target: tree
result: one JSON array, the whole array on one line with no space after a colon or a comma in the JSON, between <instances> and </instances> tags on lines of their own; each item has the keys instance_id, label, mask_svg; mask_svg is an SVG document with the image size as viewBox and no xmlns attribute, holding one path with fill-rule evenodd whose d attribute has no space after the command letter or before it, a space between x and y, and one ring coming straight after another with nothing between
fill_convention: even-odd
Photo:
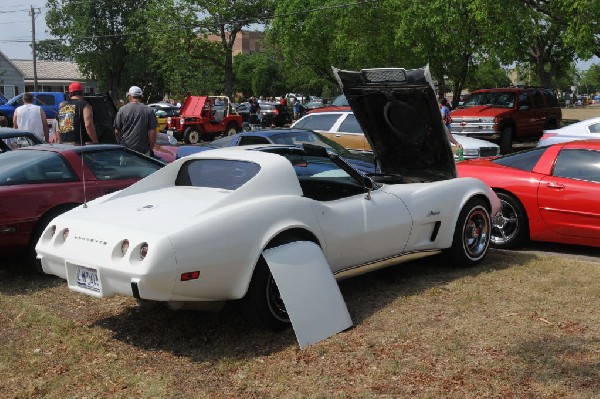
<instances>
[{"instance_id":1,"label":"tree","mask_svg":"<svg viewBox=\"0 0 600 399\"><path fill-rule=\"evenodd\" d=\"M502 68L497 60L490 59L473 66L465 82L464 87L471 91L484 88L504 87L509 86L511 82L507 75L506 70Z\"/></svg>"},{"instance_id":2,"label":"tree","mask_svg":"<svg viewBox=\"0 0 600 399\"><path fill-rule=\"evenodd\" d=\"M70 55L70 48L61 41L59 40L47 39L49 40L41 40L36 43L36 52L37 58L41 60L62 61L71 61L72 59Z\"/></svg>"},{"instance_id":3,"label":"tree","mask_svg":"<svg viewBox=\"0 0 600 399\"><path fill-rule=\"evenodd\" d=\"M198 69L220 70L222 74L220 91L229 96L233 94L233 47L242 29L256 23L263 23L272 15L275 0L182 0L155 2L148 12L152 17L148 20L152 27L147 38L153 44L153 56L167 63L172 71L181 71L183 78L178 78L171 72L168 79L179 91L185 83L192 83Z\"/></svg>"},{"instance_id":4,"label":"tree","mask_svg":"<svg viewBox=\"0 0 600 399\"><path fill-rule=\"evenodd\" d=\"M587 94L600 92L600 64L594 64L586 71L582 71L581 76L579 83L580 86Z\"/></svg>"},{"instance_id":5,"label":"tree","mask_svg":"<svg viewBox=\"0 0 600 399\"><path fill-rule=\"evenodd\" d=\"M82 72L95 77L111 94L125 93L127 87L136 82L139 87L144 85L138 78L140 71L146 63L148 55L147 49L128 46L128 42L130 38L141 33L139 21L144 19L143 15L145 10L150 4L152 0L106 0L102 1L88 0L48 0L47 7L46 22L51 34L62 39L64 44L69 47L69 53L79 66Z\"/></svg>"}]
</instances>

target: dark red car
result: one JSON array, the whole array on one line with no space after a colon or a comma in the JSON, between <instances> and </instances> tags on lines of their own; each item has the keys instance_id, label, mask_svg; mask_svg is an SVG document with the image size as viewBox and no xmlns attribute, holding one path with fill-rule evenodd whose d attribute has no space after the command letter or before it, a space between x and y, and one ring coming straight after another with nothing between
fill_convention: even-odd
<instances>
[{"instance_id":1,"label":"dark red car","mask_svg":"<svg viewBox=\"0 0 600 399\"><path fill-rule=\"evenodd\" d=\"M495 190L502 203L502 214L493 221L492 238L492 245L502 248L508 248L516 246L527 240L542 241L600 247L600 140L590 140L561 143L546 147L540 147L502 157L464 161L456 164L459 177L472 177L479 178Z\"/></svg>"},{"instance_id":2,"label":"dark red car","mask_svg":"<svg viewBox=\"0 0 600 399\"><path fill-rule=\"evenodd\" d=\"M92 145L80 146L43 144L35 146L27 147L0 154L0 251L4 253L29 249L31 257L35 256L33 249L42 231L54 217L85 202L122 189L145 177L164 166L163 162L141 154L118 145Z\"/></svg>"}]
</instances>

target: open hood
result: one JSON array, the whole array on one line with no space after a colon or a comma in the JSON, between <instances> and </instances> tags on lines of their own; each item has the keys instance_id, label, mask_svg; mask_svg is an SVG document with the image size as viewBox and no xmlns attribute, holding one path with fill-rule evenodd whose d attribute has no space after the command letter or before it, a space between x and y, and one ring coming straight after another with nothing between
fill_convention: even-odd
<instances>
[{"instance_id":1,"label":"open hood","mask_svg":"<svg viewBox=\"0 0 600 399\"><path fill-rule=\"evenodd\" d=\"M379 163L382 173L396 174L428 181L444 180L456 177L456 169L453 157L428 69L428 68L409 70L398 68L365 69L358 72L332 69Z\"/></svg>"}]
</instances>

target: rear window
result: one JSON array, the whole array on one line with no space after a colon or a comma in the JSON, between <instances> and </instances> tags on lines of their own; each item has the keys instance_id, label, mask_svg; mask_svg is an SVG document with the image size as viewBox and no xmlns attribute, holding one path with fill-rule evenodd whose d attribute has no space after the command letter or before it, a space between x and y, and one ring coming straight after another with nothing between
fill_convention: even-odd
<instances>
[{"instance_id":1,"label":"rear window","mask_svg":"<svg viewBox=\"0 0 600 399\"><path fill-rule=\"evenodd\" d=\"M548 147L538 147L532 150L524 151L520 152L495 159L491 161L497 164L515 168L520 170L531 171L547 148Z\"/></svg>"},{"instance_id":2,"label":"rear window","mask_svg":"<svg viewBox=\"0 0 600 399\"><path fill-rule=\"evenodd\" d=\"M295 128L312 130L323 131L329 131L337 121L341 115L338 114L312 114L306 116L297 122L294 126Z\"/></svg>"},{"instance_id":3,"label":"rear window","mask_svg":"<svg viewBox=\"0 0 600 399\"><path fill-rule=\"evenodd\" d=\"M0 185L7 185L56 182L76 180L76 176L70 167L62 156L57 153L42 151L18 150L4 153L0 155Z\"/></svg>"},{"instance_id":4,"label":"rear window","mask_svg":"<svg viewBox=\"0 0 600 399\"><path fill-rule=\"evenodd\" d=\"M181 166L176 179L176 186L183 186L204 187L217 188L229 190L235 190L243 185L254 177L260 171L260 166L255 163L244 161L211 159L197 159L187 161Z\"/></svg>"}]
</instances>

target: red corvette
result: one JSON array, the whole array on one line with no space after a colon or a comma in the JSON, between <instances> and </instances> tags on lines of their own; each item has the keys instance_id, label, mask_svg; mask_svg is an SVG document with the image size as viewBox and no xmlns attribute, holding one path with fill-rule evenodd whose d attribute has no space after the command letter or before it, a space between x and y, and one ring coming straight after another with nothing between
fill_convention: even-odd
<instances>
[{"instance_id":1,"label":"red corvette","mask_svg":"<svg viewBox=\"0 0 600 399\"><path fill-rule=\"evenodd\" d=\"M527 240L542 241L600 247L600 140L588 140L563 143L538 148L501 157L465 161L457 164L458 176L479 178L495 190L502 203L502 213L493 221L492 245L501 248L508 248L516 246Z\"/></svg>"},{"instance_id":2,"label":"red corvette","mask_svg":"<svg viewBox=\"0 0 600 399\"><path fill-rule=\"evenodd\" d=\"M124 188L163 167L164 163L117 145L92 145L80 146L43 144L19 149L0 154L0 251L4 253L17 250L29 249L31 255L35 256L33 249L42 231L54 217L87 201Z\"/></svg>"}]
</instances>

